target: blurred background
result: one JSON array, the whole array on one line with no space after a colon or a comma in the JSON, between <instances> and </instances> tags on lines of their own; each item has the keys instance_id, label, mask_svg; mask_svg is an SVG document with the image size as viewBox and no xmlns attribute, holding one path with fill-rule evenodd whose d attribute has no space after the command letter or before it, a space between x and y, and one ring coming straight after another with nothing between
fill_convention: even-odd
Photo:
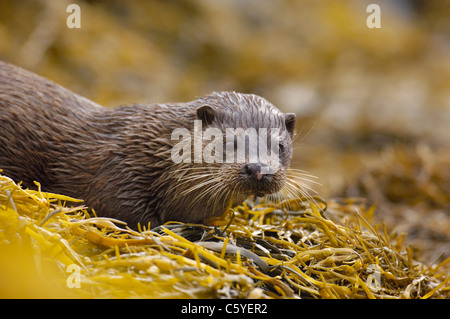
<instances>
[{"instance_id":1,"label":"blurred background","mask_svg":"<svg viewBox=\"0 0 450 319\"><path fill-rule=\"evenodd\" d=\"M366 205L377 204L373 222L385 223L392 234L408 233L407 241L413 245L415 257L427 263L439 262L450 256L450 0L349 0L345 1L289 0L199 0L101 1L1 0L0 5L0 59L33 71L105 106L139 103L156 103L189 101L212 91L230 90L261 95L276 105L281 111L297 113L297 137L292 167L306 170L317 177L322 186L313 185L319 195L327 199L345 197L359 198ZM366 22L369 15L365 10L371 2L381 7L381 28L368 29ZM70 14L65 10L71 2L81 7L81 29L67 28L66 21Z\"/></svg>"}]
</instances>

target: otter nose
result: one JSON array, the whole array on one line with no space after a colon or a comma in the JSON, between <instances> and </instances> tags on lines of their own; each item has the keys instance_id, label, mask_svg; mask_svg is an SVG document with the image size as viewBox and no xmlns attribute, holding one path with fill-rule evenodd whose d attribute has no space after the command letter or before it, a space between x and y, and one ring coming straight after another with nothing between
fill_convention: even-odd
<instances>
[{"instance_id":1,"label":"otter nose","mask_svg":"<svg viewBox=\"0 0 450 319\"><path fill-rule=\"evenodd\" d=\"M242 165L242 169L243 173L247 174L249 177L253 177L257 179L257 180L261 180L264 176L264 173L269 170L268 169L267 165L256 163L250 163Z\"/></svg>"}]
</instances>

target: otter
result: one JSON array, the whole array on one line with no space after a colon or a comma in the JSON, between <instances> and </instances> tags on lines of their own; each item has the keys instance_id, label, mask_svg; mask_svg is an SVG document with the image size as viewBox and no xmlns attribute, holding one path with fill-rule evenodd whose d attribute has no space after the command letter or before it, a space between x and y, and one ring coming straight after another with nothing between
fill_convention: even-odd
<instances>
[{"instance_id":1,"label":"otter","mask_svg":"<svg viewBox=\"0 0 450 319\"><path fill-rule=\"evenodd\" d=\"M251 195L261 196L278 192L283 187L292 155L292 143L295 125L295 114L285 114L265 99L256 95L231 92L214 92L187 103L140 104L112 107L104 107L76 94L53 82L23 69L0 61L0 167L7 176L29 188L36 188L34 181L39 182L43 191L63 194L84 200L87 206L94 209L97 215L125 221L129 227L136 229L138 225L154 227L169 221L177 221L189 223L206 223L210 217L222 216L229 204L240 204ZM268 164L260 161L250 163L247 156L244 162L199 163L195 161L175 161L171 158L173 145L180 142L173 139L172 134L175 128L186 128L192 132L196 120L201 121L202 129L217 128L224 132L226 128L279 128L279 165L276 170L262 175L262 170Z\"/></svg>"}]
</instances>

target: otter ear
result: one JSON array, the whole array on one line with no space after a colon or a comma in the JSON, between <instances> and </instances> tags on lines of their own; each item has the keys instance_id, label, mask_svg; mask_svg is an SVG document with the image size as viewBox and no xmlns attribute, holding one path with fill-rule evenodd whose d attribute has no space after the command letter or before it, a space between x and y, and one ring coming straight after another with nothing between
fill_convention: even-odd
<instances>
[{"instance_id":1,"label":"otter ear","mask_svg":"<svg viewBox=\"0 0 450 319\"><path fill-rule=\"evenodd\" d=\"M200 107L196 110L198 119L202 120L203 123L209 125L212 123L215 117L215 112L213 108L207 105L205 105Z\"/></svg>"},{"instance_id":2,"label":"otter ear","mask_svg":"<svg viewBox=\"0 0 450 319\"><path fill-rule=\"evenodd\" d=\"M294 113L289 113L285 114L285 124L286 128L292 137L293 137L294 133L296 118L296 114Z\"/></svg>"}]
</instances>

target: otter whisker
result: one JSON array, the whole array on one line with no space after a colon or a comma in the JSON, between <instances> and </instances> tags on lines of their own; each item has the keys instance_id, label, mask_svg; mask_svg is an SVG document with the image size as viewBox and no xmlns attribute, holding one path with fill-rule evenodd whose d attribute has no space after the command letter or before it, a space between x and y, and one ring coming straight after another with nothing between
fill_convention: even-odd
<instances>
[{"instance_id":1,"label":"otter whisker","mask_svg":"<svg viewBox=\"0 0 450 319\"><path fill-rule=\"evenodd\" d=\"M299 194L303 195L300 191L297 186L292 185L287 181L281 191L281 194L283 198L289 200L293 199L296 200L300 199Z\"/></svg>"},{"instance_id":2,"label":"otter whisker","mask_svg":"<svg viewBox=\"0 0 450 319\"><path fill-rule=\"evenodd\" d=\"M297 173L301 175L307 176L312 178L316 178L317 179L318 177L314 175L313 175L309 172L304 170L293 168L289 168L287 171L288 174L293 172Z\"/></svg>"},{"instance_id":3,"label":"otter whisker","mask_svg":"<svg viewBox=\"0 0 450 319\"><path fill-rule=\"evenodd\" d=\"M291 176L287 176L287 179L289 179L293 181L295 181L303 185L310 187L308 184L306 184L309 183L314 184L319 186L323 186L322 184L316 181L305 178L289 175ZM301 181L307 182L308 183L304 183Z\"/></svg>"},{"instance_id":4,"label":"otter whisker","mask_svg":"<svg viewBox=\"0 0 450 319\"><path fill-rule=\"evenodd\" d=\"M191 174L200 173L214 173L218 171L218 169L212 169L203 167L199 167L197 168L188 168L178 169L173 171L173 175L178 177L179 176L181 175L181 177L186 176Z\"/></svg>"},{"instance_id":5,"label":"otter whisker","mask_svg":"<svg viewBox=\"0 0 450 319\"><path fill-rule=\"evenodd\" d=\"M289 177L293 177L307 181L312 183L321 185L320 183L313 179L318 179L318 177L308 173L302 172L293 171L289 170L286 175Z\"/></svg>"},{"instance_id":6,"label":"otter whisker","mask_svg":"<svg viewBox=\"0 0 450 319\"><path fill-rule=\"evenodd\" d=\"M305 183L299 181L288 176L286 179L287 182L293 183L297 185L298 185L299 188L305 188L314 193L317 194L318 192L312 188L312 187Z\"/></svg>"},{"instance_id":7,"label":"otter whisker","mask_svg":"<svg viewBox=\"0 0 450 319\"><path fill-rule=\"evenodd\" d=\"M224 186L219 183L214 183L214 184L210 186L204 190L200 193L199 193L198 197L201 198L201 197L205 198L206 196L207 195L212 194L222 187ZM213 198L217 198L217 196L211 196L208 200L208 202Z\"/></svg>"},{"instance_id":8,"label":"otter whisker","mask_svg":"<svg viewBox=\"0 0 450 319\"><path fill-rule=\"evenodd\" d=\"M292 140L293 150L294 148L294 150L300 147L305 139L309 136L314 129L316 125L316 123L313 123L312 127L308 130L308 132L301 137L300 141L297 141L298 138L302 135L304 127L301 128L300 132L297 133Z\"/></svg>"},{"instance_id":9,"label":"otter whisker","mask_svg":"<svg viewBox=\"0 0 450 319\"><path fill-rule=\"evenodd\" d=\"M215 177L217 178L207 180L199 184L197 184L181 192L181 195L185 195L189 193L194 191L195 190L203 187L206 185L214 183L219 181L220 179L219 177Z\"/></svg>"},{"instance_id":10,"label":"otter whisker","mask_svg":"<svg viewBox=\"0 0 450 319\"><path fill-rule=\"evenodd\" d=\"M215 171L217 171L221 169L220 167L210 166L204 167L206 166L200 166L196 167L186 167L178 168L175 170L173 171L177 174L179 173L177 172L189 171L202 170L210 172Z\"/></svg>"},{"instance_id":11,"label":"otter whisker","mask_svg":"<svg viewBox=\"0 0 450 319\"><path fill-rule=\"evenodd\" d=\"M289 181L286 181L285 186L281 189L281 193L285 198L290 200L294 199L295 200L300 200L303 204L303 200L300 197L304 197L308 199L312 199L311 195L301 188L298 184L294 184ZM300 194L301 196L298 195Z\"/></svg>"},{"instance_id":12,"label":"otter whisker","mask_svg":"<svg viewBox=\"0 0 450 319\"><path fill-rule=\"evenodd\" d=\"M289 189L293 191L293 195L298 197L298 193L303 196L309 199L313 198L312 197L302 186L304 185L299 185L298 183L287 180L286 182L286 186L290 188Z\"/></svg>"},{"instance_id":13,"label":"otter whisker","mask_svg":"<svg viewBox=\"0 0 450 319\"><path fill-rule=\"evenodd\" d=\"M215 208L218 206L219 202L220 201L224 201L228 202L230 200L225 200L228 198L227 194L229 191L230 190L222 185L215 190L216 194L216 196L211 197L208 201L208 203L211 203L211 199L215 199L212 202L212 207Z\"/></svg>"},{"instance_id":14,"label":"otter whisker","mask_svg":"<svg viewBox=\"0 0 450 319\"><path fill-rule=\"evenodd\" d=\"M297 185L295 184L293 185L292 183L288 182L286 183L286 187L291 188L295 188L296 192L297 191L311 202L313 202L318 209L322 212L324 212L321 205L317 202L315 198L306 191Z\"/></svg>"},{"instance_id":15,"label":"otter whisker","mask_svg":"<svg viewBox=\"0 0 450 319\"><path fill-rule=\"evenodd\" d=\"M216 176L218 174L203 174L199 175L191 175L187 176L184 178L176 179L181 182L178 186L183 184L188 183L191 181L199 180L204 179L206 179L212 176Z\"/></svg>"},{"instance_id":16,"label":"otter whisker","mask_svg":"<svg viewBox=\"0 0 450 319\"><path fill-rule=\"evenodd\" d=\"M192 182L193 182L197 183L203 181L201 180L206 180L209 178L213 177L215 175L201 175L203 176L199 176L190 178L183 179L178 181L179 182L177 186L177 188L181 188L179 187L186 184L192 184Z\"/></svg>"}]
</instances>

